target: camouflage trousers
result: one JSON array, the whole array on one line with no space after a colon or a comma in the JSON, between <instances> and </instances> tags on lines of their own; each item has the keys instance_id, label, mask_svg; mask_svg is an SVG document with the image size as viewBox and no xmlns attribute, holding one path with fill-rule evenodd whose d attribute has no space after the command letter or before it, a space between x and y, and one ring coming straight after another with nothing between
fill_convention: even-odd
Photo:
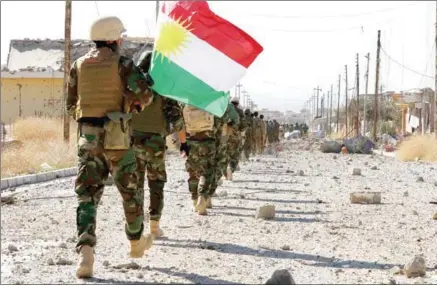
<instances>
[{"instance_id":1,"label":"camouflage trousers","mask_svg":"<svg viewBox=\"0 0 437 286\"><path fill-rule=\"evenodd\" d=\"M239 163L242 148L242 142L241 135L237 134L237 135L230 136L227 143L228 151L228 157L229 165L232 171L234 173Z\"/></svg>"},{"instance_id":2,"label":"camouflage trousers","mask_svg":"<svg viewBox=\"0 0 437 286\"><path fill-rule=\"evenodd\" d=\"M245 156L243 156L246 160L250 160L249 159L251 153L252 147L252 141L250 136L246 136L245 141L242 147L243 155Z\"/></svg>"},{"instance_id":3,"label":"camouflage trousers","mask_svg":"<svg viewBox=\"0 0 437 286\"><path fill-rule=\"evenodd\" d=\"M219 136L221 137L216 139L216 152L214 162L215 166L214 167L214 173L213 180L210 187L209 194L211 197L216 191L218 186L218 182L220 179L226 172L227 167L228 163L228 156L227 152L228 150L227 146L228 136Z\"/></svg>"},{"instance_id":4,"label":"camouflage trousers","mask_svg":"<svg viewBox=\"0 0 437 286\"><path fill-rule=\"evenodd\" d=\"M126 222L125 225L125 232L129 240L136 240L141 237L144 227L143 221L144 217L143 205L144 195L143 190L137 188L138 180L136 169L137 165L134 151L133 149L123 150L104 150L103 145L105 133L104 129L86 124L79 124L78 129L78 173L75 182L75 190L78 201L78 206L76 212L77 230L79 239L75 249L79 252L81 245L87 245L94 247L96 243L96 218L98 206L103 194L104 188L103 181L108 178L110 172L115 184L123 199L123 205Z\"/></svg>"},{"instance_id":5,"label":"camouflage trousers","mask_svg":"<svg viewBox=\"0 0 437 286\"><path fill-rule=\"evenodd\" d=\"M214 178L216 147L216 142L213 137L201 140L193 140L188 137L187 142L190 151L186 163L186 169L189 174L188 184L192 200L198 200L199 195L208 198L209 196L209 191Z\"/></svg>"},{"instance_id":6,"label":"camouflage trousers","mask_svg":"<svg viewBox=\"0 0 437 286\"><path fill-rule=\"evenodd\" d=\"M262 136L257 136L255 137L256 153L258 154L262 154L264 149L263 146L263 141Z\"/></svg>"},{"instance_id":7,"label":"camouflage trousers","mask_svg":"<svg viewBox=\"0 0 437 286\"><path fill-rule=\"evenodd\" d=\"M166 168L165 167L165 158L166 146L165 137L158 134L150 134L134 131L132 139L133 139L133 148L135 151L137 162L138 189L141 189L144 193L145 176L147 171L147 178L149 190L149 219L157 221L160 220L164 204L164 186L167 180Z\"/></svg>"}]
</instances>

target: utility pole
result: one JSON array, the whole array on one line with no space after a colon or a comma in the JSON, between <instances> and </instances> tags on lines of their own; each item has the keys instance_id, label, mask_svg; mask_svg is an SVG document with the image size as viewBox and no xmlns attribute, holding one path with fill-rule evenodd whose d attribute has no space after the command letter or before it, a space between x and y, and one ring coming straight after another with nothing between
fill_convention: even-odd
<instances>
[{"instance_id":1,"label":"utility pole","mask_svg":"<svg viewBox=\"0 0 437 286\"><path fill-rule=\"evenodd\" d=\"M71 17L72 5L71 0L65 0L65 14L64 39L64 85L63 108L63 136L65 141L69 143L70 127L70 118L67 112L66 107L68 92L68 86L70 66L70 55L71 55L70 51L71 43Z\"/></svg>"},{"instance_id":2,"label":"utility pole","mask_svg":"<svg viewBox=\"0 0 437 286\"><path fill-rule=\"evenodd\" d=\"M317 89L313 89L317 91L317 95L316 110L316 117L318 117L319 113L319 91L321 91L323 90L318 87L320 86L317 86Z\"/></svg>"},{"instance_id":3,"label":"utility pole","mask_svg":"<svg viewBox=\"0 0 437 286\"><path fill-rule=\"evenodd\" d=\"M156 24L158 20L159 11L159 7L160 5L159 0L157 0L156 3L156 8L155 6L156 12L155 10L156 14Z\"/></svg>"},{"instance_id":4,"label":"utility pole","mask_svg":"<svg viewBox=\"0 0 437 286\"><path fill-rule=\"evenodd\" d=\"M340 98L341 82L341 75L339 75L338 84L338 89L337 106L337 120L336 124L337 126L336 130L337 128L337 134L339 131L339 126L340 110Z\"/></svg>"},{"instance_id":5,"label":"utility pole","mask_svg":"<svg viewBox=\"0 0 437 286\"><path fill-rule=\"evenodd\" d=\"M333 95L333 86L331 83L331 89L330 96L331 94L330 101L330 113L329 128L329 132L331 135L332 131L332 111Z\"/></svg>"},{"instance_id":6,"label":"utility pole","mask_svg":"<svg viewBox=\"0 0 437 286\"><path fill-rule=\"evenodd\" d=\"M380 39L380 30L378 30L377 48L376 63L376 70L375 89L375 98L373 111L374 113L373 132L373 138L376 142L377 133L378 109L378 96L379 78L380 58L380 46L381 48Z\"/></svg>"},{"instance_id":7,"label":"utility pole","mask_svg":"<svg viewBox=\"0 0 437 286\"><path fill-rule=\"evenodd\" d=\"M349 134L348 133L348 76L347 65L345 65L345 129L346 127L345 135Z\"/></svg>"},{"instance_id":8,"label":"utility pole","mask_svg":"<svg viewBox=\"0 0 437 286\"><path fill-rule=\"evenodd\" d=\"M236 86L235 92L235 96L239 99L240 99L241 91L241 87L242 87L241 83L238 83Z\"/></svg>"},{"instance_id":9,"label":"utility pole","mask_svg":"<svg viewBox=\"0 0 437 286\"><path fill-rule=\"evenodd\" d=\"M435 40L436 58L436 65L435 84L434 95L434 99L432 102L432 110L431 108L432 115L434 119L434 124L433 128L435 133L436 140L437 138L437 109L436 105L437 99L437 3L436 6L436 21L435 25L436 27L435 36Z\"/></svg>"},{"instance_id":10,"label":"utility pole","mask_svg":"<svg viewBox=\"0 0 437 286\"><path fill-rule=\"evenodd\" d=\"M356 132L356 136L360 135L360 123L359 125L360 119L360 104L359 99L360 101L359 92L359 53L357 53L356 56L356 92L357 96L356 101L357 102L356 106L357 110L356 115L357 116L355 124Z\"/></svg>"},{"instance_id":11,"label":"utility pole","mask_svg":"<svg viewBox=\"0 0 437 286\"><path fill-rule=\"evenodd\" d=\"M368 53L365 57L367 60L367 65L365 77L366 79L365 94L366 94L363 99L364 101L364 106L363 123L363 134L365 137L366 131L366 123L367 125L366 118L366 112L367 114L366 105L366 101L368 94L368 83L369 73L369 69L370 53Z\"/></svg>"}]
</instances>

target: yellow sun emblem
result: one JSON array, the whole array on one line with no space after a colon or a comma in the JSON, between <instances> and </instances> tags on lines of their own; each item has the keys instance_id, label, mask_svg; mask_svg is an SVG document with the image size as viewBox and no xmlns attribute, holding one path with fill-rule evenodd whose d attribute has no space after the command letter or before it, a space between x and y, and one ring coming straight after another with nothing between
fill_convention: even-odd
<instances>
[{"instance_id":1,"label":"yellow sun emblem","mask_svg":"<svg viewBox=\"0 0 437 286\"><path fill-rule=\"evenodd\" d=\"M174 55L180 54L185 46L186 42L188 42L189 34L191 24L186 20L180 23L180 18L175 21L169 21L162 24L160 29L159 36L155 44L156 56L161 55L161 62L165 57L170 60L169 56Z\"/></svg>"}]
</instances>

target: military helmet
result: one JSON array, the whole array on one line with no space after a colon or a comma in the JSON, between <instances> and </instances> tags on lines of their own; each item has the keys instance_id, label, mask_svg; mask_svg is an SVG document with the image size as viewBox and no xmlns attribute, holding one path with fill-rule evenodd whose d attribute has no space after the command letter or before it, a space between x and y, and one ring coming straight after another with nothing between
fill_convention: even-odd
<instances>
[{"instance_id":1,"label":"military helmet","mask_svg":"<svg viewBox=\"0 0 437 286\"><path fill-rule=\"evenodd\" d=\"M122 22L118 17L112 16L108 16L106 17L102 17L94 21L90 29L90 40L95 41L116 41L120 39L122 34L126 31Z\"/></svg>"},{"instance_id":2,"label":"military helmet","mask_svg":"<svg viewBox=\"0 0 437 286\"><path fill-rule=\"evenodd\" d=\"M239 98L235 96L231 99L231 101L229 102L239 104Z\"/></svg>"},{"instance_id":3,"label":"military helmet","mask_svg":"<svg viewBox=\"0 0 437 286\"><path fill-rule=\"evenodd\" d=\"M251 115L250 109L245 109L244 113L247 115Z\"/></svg>"}]
</instances>

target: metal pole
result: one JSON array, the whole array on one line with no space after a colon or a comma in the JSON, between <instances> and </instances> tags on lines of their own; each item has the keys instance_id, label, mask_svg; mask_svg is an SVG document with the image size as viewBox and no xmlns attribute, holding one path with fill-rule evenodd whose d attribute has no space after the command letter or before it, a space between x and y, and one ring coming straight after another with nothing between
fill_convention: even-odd
<instances>
[{"instance_id":1,"label":"metal pole","mask_svg":"<svg viewBox=\"0 0 437 286\"><path fill-rule=\"evenodd\" d=\"M357 107L356 117L357 115L356 122L356 134L357 136L360 135L360 123L359 125L360 119L360 101L359 91L360 93L359 84L359 55L357 52L356 59L357 63L356 64L356 88L357 88L356 92L357 96L356 100L357 104L356 109Z\"/></svg>"},{"instance_id":2,"label":"metal pole","mask_svg":"<svg viewBox=\"0 0 437 286\"><path fill-rule=\"evenodd\" d=\"M332 131L332 111L333 95L333 86L331 83L331 90L330 95L331 93L330 102L330 115L329 128L329 132L331 135Z\"/></svg>"},{"instance_id":3,"label":"metal pole","mask_svg":"<svg viewBox=\"0 0 437 286\"><path fill-rule=\"evenodd\" d=\"M338 84L338 89L337 106L337 134L339 131L339 126L340 110L340 98L341 82L341 75L339 75Z\"/></svg>"},{"instance_id":4,"label":"metal pole","mask_svg":"<svg viewBox=\"0 0 437 286\"><path fill-rule=\"evenodd\" d=\"M366 123L367 125L366 118L366 101L368 94L368 83L369 73L369 69L370 53L369 53L364 57L367 58L367 65L365 78L366 78L365 94L366 94L363 99L364 101L364 106L363 123L364 121L363 128L363 134L365 137L366 131Z\"/></svg>"},{"instance_id":5,"label":"metal pole","mask_svg":"<svg viewBox=\"0 0 437 286\"><path fill-rule=\"evenodd\" d=\"M155 6L156 12L156 16L155 14L156 18L156 24L158 20L159 11L159 7L160 5L159 0L157 0L156 3L156 8Z\"/></svg>"},{"instance_id":6,"label":"metal pole","mask_svg":"<svg viewBox=\"0 0 437 286\"><path fill-rule=\"evenodd\" d=\"M348 132L348 78L347 65L345 65L345 130L345 136L347 136Z\"/></svg>"},{"instance_id":7,"label":"metal pole","mask_svg":"<svg viewBox=\"0 0 437 286\"><path fill-rule=\"evenodd\" d=\"M71 9L72 5L71 0L65 0L65 25L64 56L64 85L63 108L63 136L65 141L69 143L70 127L70 118L67 112L66 107L68 92L68 84L70 67L70 63L71 31Z\"/></svg>"},{"instance_id":8,"label":"metal pole","mask_svg":"<svg viewBox=\"0 0 437 286\"><path fill-rule=\"evenodd\" d=\"M378 32L377 46L376 65L376 71L375 88L375 92L374 111L373 134L373 138L376 142L377 132L378 110L378 96L379 78L380 58L380 34L381 34L379 29Z\"/></svg>"}]
</instances>

